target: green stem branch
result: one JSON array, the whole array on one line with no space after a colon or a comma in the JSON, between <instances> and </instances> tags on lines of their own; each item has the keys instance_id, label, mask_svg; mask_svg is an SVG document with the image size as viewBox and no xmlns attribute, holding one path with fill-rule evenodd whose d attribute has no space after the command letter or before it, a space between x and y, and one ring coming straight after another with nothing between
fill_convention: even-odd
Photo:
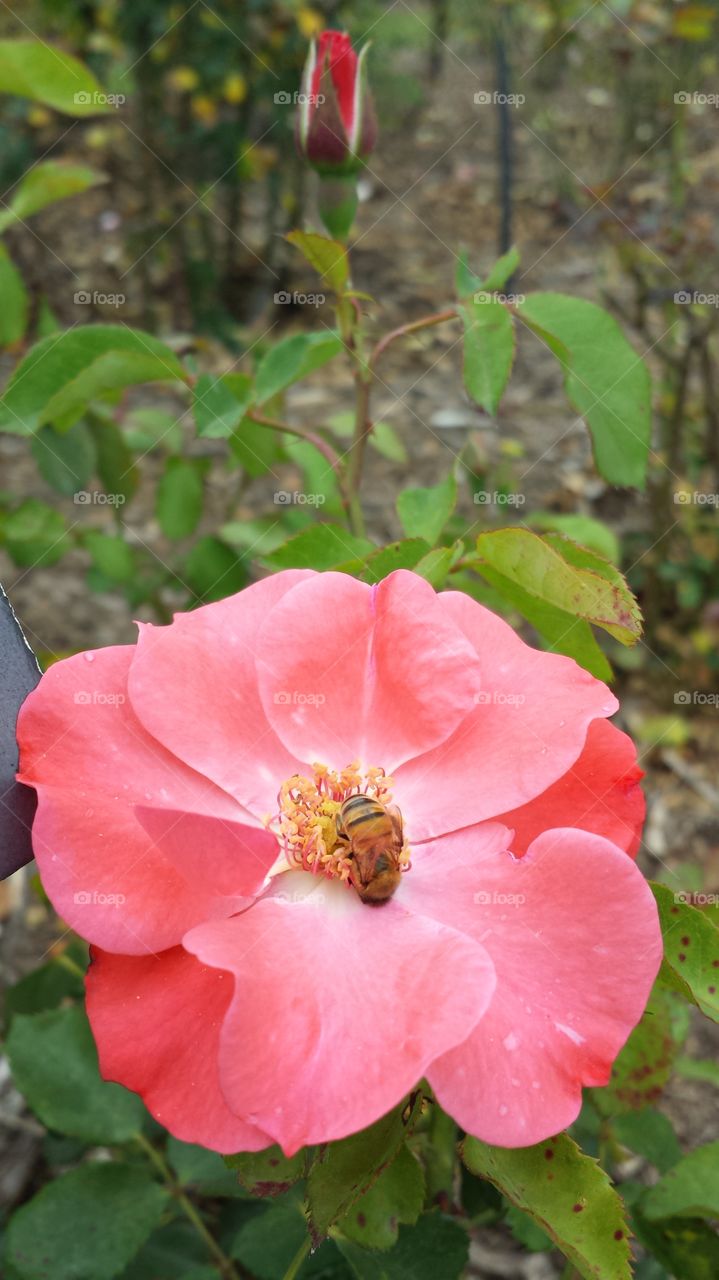
<instances>
[{"instance_id":1,"label":"green stem branch","mask_svg":"<svg viewBox=\"0 0 719 1280\"><path fill-rule=\"evenodd\" d=\"M369 366L373 368L385 350L395 341L404 336L444 322L457 317L458 313L456 307L452 307L398 327L385 335L376 343L369 360Z\"/></svg>"},{"instance_id":2,"label":"green stem branch","mask_svg":"<svg viewBox=\"0 0 719 1280\"><path fill-rule=\"evenodd\" d=\"M297 1252L284 1275L283 1280L294 1280L298 1273L303 1263L309 1254L311 1246L311 1241L308 1235Z\"/></svg>"},{"instance_id":3,"label":"green stem branch","mask_svg":"<svg viewBox=\"0 0 719 1280\"><path fill-rule=\"evenodd\" d=\"M207 1227L196 1207L180 1187L170 1168L158 1150L141 1133L135 1137L137 1143L153 1164L173 1196L205 1244L209 1252L219 1268L224 1280L239 1280L238 1273L232 1261L224 1252Z\"/></svg>"},{"instance_id":4,"label":"green stem branch","mask_svg":"<svg viewBox=\"0 0 719 1280\"><path fill-rule=\"evenodd\" d=\"M325 457L336 475L341 498L346 514L350 519L351 511L351 494L347 484L341 459L329 442L317 434L250 410L246 415L248 419L258 425L265 426L281 433L289 434L312 445Z\"/></svg>"}]
</instances>

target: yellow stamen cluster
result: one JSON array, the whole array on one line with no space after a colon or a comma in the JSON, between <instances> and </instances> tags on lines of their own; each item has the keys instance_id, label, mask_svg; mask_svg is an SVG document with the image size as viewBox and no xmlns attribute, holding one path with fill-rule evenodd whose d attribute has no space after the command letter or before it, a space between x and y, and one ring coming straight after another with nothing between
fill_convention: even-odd
<instances>
[{"instance_id":1,"label":"yellow stamen cluster","mask_svg":"<svg viewBox=\"0 0 719 1280\"><path fill-rule=\"evenodd\" d=\"M382 768L370 767L363 774L357 761L338 772L318 762L312 765L313 777L296 775L283 783L279 795L279 832L288 866L292 868L299 868L346 882L350 879L351 861L346 844L338 839L336 819L342 804L351 795L363 793L385 804L390 803L392 778L386 777Z\"/></svg>"}]
</instances>

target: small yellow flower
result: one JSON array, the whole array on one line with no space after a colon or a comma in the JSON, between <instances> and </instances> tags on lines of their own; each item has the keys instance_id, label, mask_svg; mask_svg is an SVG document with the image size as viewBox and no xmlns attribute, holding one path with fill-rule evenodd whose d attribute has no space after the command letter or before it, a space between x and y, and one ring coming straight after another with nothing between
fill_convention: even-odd
<instances>
[{"instance_id":1,"label":"small yellow flower","mask_svg":"<svg viewBox=\"0 0 719 1280\"><path fill-rule=\"evenodd\" d=\"M224 82L223 89L223 95L226 101L234 105L242 103L247 96L248 90L247 82L244 76L239 73L234 73L227 76Z\"/></svg>"},{"instance_id":2,"label":"small yellow flower","mask_svg":"<svg viewBox=\"0 0 719 1280\"><path fill-rule=\"evenodd\" d=\"M171 89L180 92L192 92L199 86L200 78L196 70L190 66L180 65L168 72L166 79L167 86Z\"/></svg>"}]
</instances>

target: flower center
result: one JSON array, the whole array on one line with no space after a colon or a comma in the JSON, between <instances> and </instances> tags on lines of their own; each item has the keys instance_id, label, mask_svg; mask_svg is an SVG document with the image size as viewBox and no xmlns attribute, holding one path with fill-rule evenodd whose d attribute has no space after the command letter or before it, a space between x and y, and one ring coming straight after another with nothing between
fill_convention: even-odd
<instances>
[{"instance_id":1,"label":"flower center","mask_svg":"<svg viewBox=\"0 0 719 1280\"><path fill-rule=\"evenodd\" d=\"M404 838L401 814L391 803L392 778L385 776L383 768L369 767L363 775L357 762L338 772L316 762L312 767L312 777L296 775L283 783L279 795L279 834L288 868L301 869L352 885L365 902L384 902L395 892L401 873L410 868L409 849Z\"/></svg>"}]
</instances>

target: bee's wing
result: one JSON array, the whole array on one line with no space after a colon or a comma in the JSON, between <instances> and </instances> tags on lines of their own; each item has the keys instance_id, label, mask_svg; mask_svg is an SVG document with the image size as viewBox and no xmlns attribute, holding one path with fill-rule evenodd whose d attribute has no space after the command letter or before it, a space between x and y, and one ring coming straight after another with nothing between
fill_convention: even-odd
<instances>
[{"instance_id":1,"label":"bee's wing","mask_svg":"<svg viewBox=\"0 0 719 1280\"><path fill-rule=\"evenodd\" d=\"M387 806L387 811L391 818L393 830L399 849L401 849L404 843L403 828L403 821L400 809L395 805Z\"/></svg>"}]
</instances>

